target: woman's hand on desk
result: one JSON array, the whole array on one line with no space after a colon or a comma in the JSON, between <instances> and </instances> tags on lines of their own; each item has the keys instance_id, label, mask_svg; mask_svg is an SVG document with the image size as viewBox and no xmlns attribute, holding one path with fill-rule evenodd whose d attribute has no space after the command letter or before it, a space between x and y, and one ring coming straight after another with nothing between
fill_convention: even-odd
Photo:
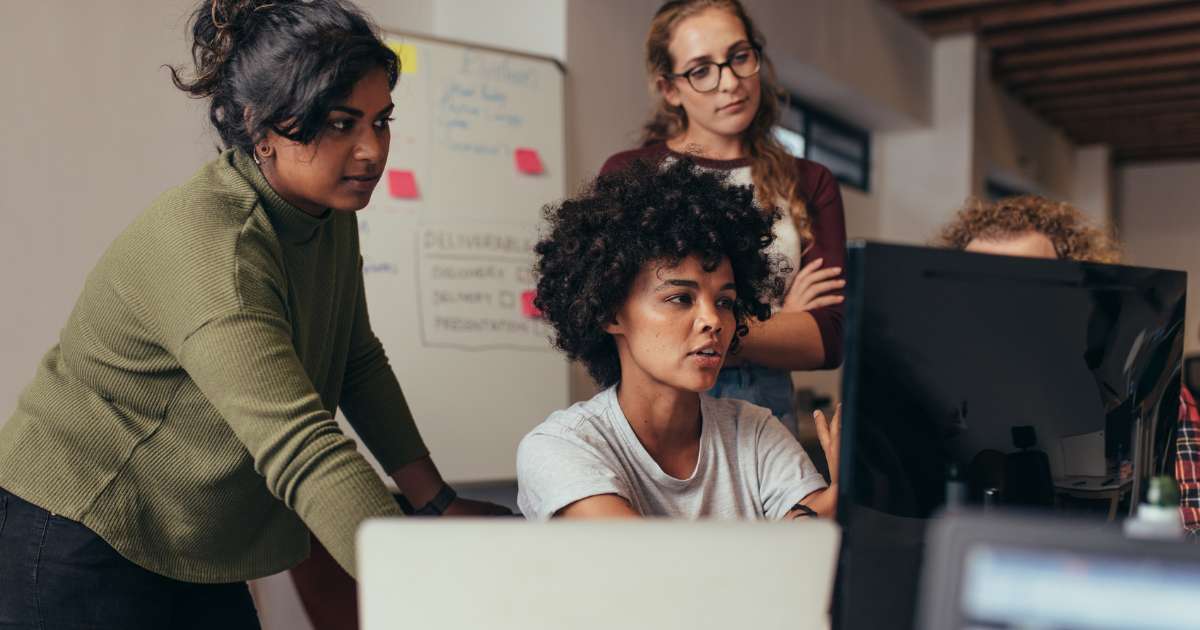
<instances>
[{"instance_id":1,"label":"woman's hand on desk","mask_svg":"<svg viewBox=\"0 0 1200 630\"><path fill-rule=\"evenodd\" d=\"M507 507L489 502L466 499L459 497L449 504L443 516L449 517L512 516L512 511Z\"/></svg>"},{"instance_id":2,"label":"woman's hand on desk","mask_svg":"<svg viewBox=\"0 0 1200 630\"><path fill-rule=\"evenodd\" d=\"M845 298L838 292L845 286L845 280L838 277L842 271L840 267L822 268L823 259L818 258L805 265L797 274L782 303L781 311L804 312L841 303Z\"/></svg>"},{"instance_id":3,"label":"woman's hand on desk","mask_svg":"<svg viewBox=\"0 0 1200 630\"><path fill-rule=\"evenodd\" d=\"M413 506L423 506L430 502L442 489L444 482L432 459L427 456L403 466L390 474L401 492ZM507 516L513 514L508 508L490 503L455 497L446 508L442 516Z\"/></svg>"}]
</instances>

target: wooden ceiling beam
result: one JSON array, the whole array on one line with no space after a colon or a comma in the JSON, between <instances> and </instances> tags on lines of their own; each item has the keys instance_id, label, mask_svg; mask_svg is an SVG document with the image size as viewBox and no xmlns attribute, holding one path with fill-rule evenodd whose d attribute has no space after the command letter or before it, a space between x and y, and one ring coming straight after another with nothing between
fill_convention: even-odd
<instances>
[{"instance_id":1,"label":"wooden ceiling beam","mask_svg":"<svg viewBox=\"0 0 1200 630\"><path fill-rule=\"evenodd\" d=\"M976 32L1062 20L1083 18L1100 15L1142 10L1181 3L1176 0L1029 0L1021 3L957 12L943 17L935 16L921 19L926 31L935 36L966 32Z\"/></svg>"},{"instance_id":2,"label":"wooden ceiling beam","mask_svg":"<svg viewBox=\"0 0 1200 630\"><path fill-rule=\"evenodd\" d=\"M1113 161L1123 164L1136 163L1146 163L1150 162L1194 160L1200 157L1200 144L1171 150L1138 150L1113 152Z\"/></svg>"},{"instance_id":3,"label":"wooden ceiling beam","mask_svg":"<svg viewBox=\"0 0 1200 630\"><path fill-rule=\"evenodd\" d=\"M1200 149L1200 142L1192 141L1194 142L1183 143L1167 146L1153 146L1147 145L1137 146L1131 145L1110 147L1114 152L1131 153L1142 153L1146 154L1153 153L1165 154L1167 153L1190 152Z\"/></svg>"},{"instance_id":4,"label":"wooden ceiling beam","mask_svg":"<svg viewBox=\"0 0 1200 630\"><path fill-rule=\"evenodd\" d=\"M1200 84L1183 83L1161 87L1061 96L1050 96L1037 99L1028 99L1027 104L1041 111L1054 111L1069 112L1079 110L1114 108L1122 106L1196 98L1200 98Z\"/></svg>"},{"instance_id":5,"label":"wooden ceiling beam","mask_svg":"<svg viewBox=\"0 0 1200 630\"><path fill-rule=\"evenodd\" d=\"M909 16L918 16L924 13L970 9L976 9L983 6L1001 4L1007 0L892 0L892 3L900 13Z\"/></svg>"},{"instance_id":6,"label":"wooden ceiling beam","mask_svg":"<svg viewBox=\"0 0 1200 630\"><path fill-rule=\"evenodd\" d=\"M1141 116L1190 112L1200 112L1200 97L1192 100L1153 102L1134 104L1126 106L1086 109L1075 109L1065 113L1061 110L1047 109L1039 109L1036 111L1046 119L1054 121L1063 120L1085 121L1092 120L1107 120L1137 118Z\"/></svg>"},{"instance_id":7,"label":"wooden ceiling beam","mask_svg":"<svg viewBox=\"0 0 1200 630\"><path fill-rule=\"evenodd\" d=\"M1194 124L1151 129L1140 132L1136 129L1106 128L1068 128L1063 131L1078 144L1104 143L1114 147L1130 148L1128 147L1149 148L1177 146L1183 144L1200 143L1200 124Z\"/></svg>"},{"instance_id":8,"label":"wooden ceiling beam","mask_svg":"<svg viewBox=\"0 0 1200 630\"><path fill-rule=\"evenodd\" d=\"M1044 117L1052 120L1065 119L1077 120L1139 118L1143 116L1164 114L1178 112L1200 112L1200 95L1190 98L1171 100L1146 100L1140 103L1086 108L1059 109L1045 108L1039 108L1035 110Z\"/></svg>"},{"instance_id":9,"label":"wooden ceiling beam","mask_svg":"<svg viewBox=\"0 0 1200 630\"><path fill-rule=\"evenodd\" d=\"M1161 151L1184 150L1193 147L1200 146L1200 137L1193 137L1187 138L1182 138L1177 141L1171 142L1138 141L1130 142L1121 142L1111 143L1110 148L1114 151L1150 151L1154 150Z\"/></svg>"},{"instance_id":10,"label":"wooden ceiling beam","mask_svg":"<svg viewBox=\"0 0 1200 630\"><path fill-rule=\"evenodd\" d=\"M1072 64L1047 66L994 74L996 80L1014 87L1032 84L1109 76L1130 73L1142 74L1183 67L1200 66L1200 47L1185 50L1133 56Z\"/></svg>"},{"instance_id":11,"label":"wooden ceiling beam","mask_svg":"<svg viewBox=\"0 0 1200 630\"><path fill-rule=\"evenodd\" d=\"M1185 48L1200 47L1200 30L1190 29L1174 32L1137 35L1123 38L1063 46L1045 49L1017 50L996 55L993 60L993 67L998 73L1034 67L1055 66L1080 63L1127 55L1143 55L1154 52Z\"/></svg>"},{"instance_id":12,"label":"wooden ceiling beam","mask_svg":"<svg viewBox=\"0 0 1200 630\"><path fill-rule=\"evenodd\" d=\"M1200 142L1193 142L1189 143L1185 143L1168 146L1131 146L1123 147L1110 145L1111 154L1119 159L1119 156L1126 155L1136 155L1144 157L1148 157L1152 156L1161 157L1184 154L1190 154L1200 147Z\"/></svg>"},{"instance_id":13,"label":"wooden ceiling beam","mask_svg":"<svg viewBox=\"0 0 1200 630\"><path fill-rule=\"evenodd\" d=\"M1017 97L1032 101L1041 100L1048 97L1092 94L1137 89L1150 89L1188 83L1200 82L1200 67L1192 67L1153 72L1143 72L1135 74L1046 83L1018 87L1011 90Z\"/></svg>"},{"instance_id":14,"label":"wooden ceiling beam","mask_svg":"<svg viewBox=\"0 0 1200 630\"><path fill-rule=\"evenodd\" d=\"M1151 148L1177 146L1183 144L1200 143L1200 129L1193 127L1193 128L1175 131L1171 137L1151 135L1137 136L1132 134L1124 135L1114 135L1110 133L1082 130L1073 132L1068 130L1066 134L1080 144L1103 143L1115 148Z\"/></svg>"},{"instance_id":15,"label":"wooden ceiling beam","mask_svg":"<svg viewBox=\"0 0 1200 630\"><path fill-rule=\"evenodd\" d=\"M986 33L981 36L981 43L992 50L1000 52L1015 48L1026 49L1105 38L1115 38L1134 33L1143 33L1168 29L1192 27L1200 25L1200 7L1193 3L1178 5L1171 5L1115 17L1109 16L1099 19L1082 20L1074 23L1034 25L1025 28Z\"/></svg>"},{"instance_id":16,"label":"wooden ceiling beam","mask_svg":"<svg viewBox=\"0 0 1200 630\"><path fill-rule=\"evenodd\" d=\"M1200 113L1187 113L1163 114L1153 116L1147 116L1139 119L1127 118L1080 120L1072 119L1054 121L1070 134L1085 132L1092 134L1107 134L1115 137L1159 137L1163 134L1195 130L1200 130Z\"/></svg>"},{"instance_id":17,"label":"wooden ceiling beam","mask_svg":"<svg viewBox=\"0 0 1200 630\"><path fill-rule=\"evenodd\" d=\"M1114 138L1132 137L1136 138L1147 137L1153 138L1168 137L1172 134L1196 131L1200 131L1200 116L1174 116L1158 115L1148 119L1125 118L1116 118L1077 120L1052 120L1071 136L1108 136Z\"/></svg>"},{"instance_id":18,"label":"wooden ceiling beam","mask_svg":"<svg viewBox=\"0 0 1200 630\"><path fill-rule=\"evenodd\" d=\"M1172 128L1182 125L1200 124L1200 111L1176 111L1178 112L1161 113L1136 117L1084 118L1066 118L1059 121L1066 128L1100 127L1113 127L1123 130L1129 130L1144 131L1165 128Z\"/></svg>"}]
</instances>

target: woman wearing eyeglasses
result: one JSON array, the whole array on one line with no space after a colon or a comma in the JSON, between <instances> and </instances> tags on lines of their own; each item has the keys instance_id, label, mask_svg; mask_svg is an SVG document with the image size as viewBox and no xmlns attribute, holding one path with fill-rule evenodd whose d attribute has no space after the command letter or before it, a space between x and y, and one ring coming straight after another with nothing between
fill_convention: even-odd
<instances>
[{"instance_id":1,"label":"woman wearing eyeglasses","mask_svg":"<svg viewBox=\"0 0 1200 630\"><path fill-rule=\"evenodd\" d=\"M637 159L668 164L686 154L702 167L727 172L730 183L755 185L757 203L765 209L780 208L782 218L774 224L773 254L788 259L788 289L769 321L750 320L750 332L743 340L739 354L729 357L711 393L718 397L742 399L770 409L795 435L798 426L793 408L791 371L835 368L841 363L843 325L842 268L845 256L845 230L842 203L836 178L824 166L791 156L772 134L780 116L780 91L761 36L738 0L673 0L662 5L652 21L646 44L647 67L658 102L654 116L645 124L641 148L613 155L603 166L601 173L622 169Z\"/></svg>"}]
</instances>

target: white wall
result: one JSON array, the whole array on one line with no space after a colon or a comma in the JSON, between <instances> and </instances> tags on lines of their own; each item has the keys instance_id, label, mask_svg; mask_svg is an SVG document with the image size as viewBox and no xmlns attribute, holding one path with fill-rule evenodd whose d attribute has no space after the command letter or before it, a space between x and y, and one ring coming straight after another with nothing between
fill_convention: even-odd
<instances>
[{"instance_id":1,"label":"white wall","mask_svg":"<svg viewBox=\"0 0 1200 630\"><path fill-rule=\"evenodd\" d=\"M993 177L1010 185L1058 199L1070 199L1074 186L1075 164L1075 148L1061 131L1050 125L1003 90L990 77L991 56L982 49L977 56L975 166L974 190L982 193L987 177Z\"/></svg>"},{"instance_id":2,"label":"white wall","mask_svg":"<svg viewBox=\"0 0 1200 630\"><path fill-rule=\"evenodd\" d=\"M566 58L566 0L505 0L501 3L494 0L441 0L434 3L433 34L448 38L546 56L561 60Z\"/></svg>"},{"instance_id":3,"label":"white wall","mask_svg":"<svg viewBox=\"0 0 1200 630\"><path fill-rule=\"evenodd\" d=\"M184 24L193 4L191 0L121 0L95 4L61 0L30 3L1 2L0 14L0 85L7 86L0 102L0 135L4 140L0 186L0 292L7 297L0 315L0 423L7 421L20 390L32 379L39 358L52 346L68 316L87 272L116 234L160 193L190 176L201 163L217 154L207 129L204 104L189 99L173 87L162 64L185 62L189 53L183 41Z\"/></svg>"},{"instance_id":4,"label":"white wall","mask_svg":"<svg viewBox=\"0 0 1200 630\"><path fill-rule=\"evenodd\" d=\"M919 244L927 241L971 192L975 126L974 96L976 40L972 34L939 39L934 45L932 59L932 105L929 125L917 129L883 133L877 135L878 159L875 168L878 194L881 200L882 220L879 237L889 241Z\"/></svg>"},{"instance_id":5,"label":"white wall","mask_svg":"<svg viewBox=\"0 0 1200 630\"><path fill-rule=\"evenodd\" d=\"M1123 167L1117 170L1117 216L1125 251L1125 262L1133 265L1184 270L1189 272L1185 348L1186 353L1200 352L1200 337L1197 333L1200 313L1200 212L1197 212L1195 198L1196 182L1200 180L1200 162L1176 162Z\"/></svg>"},{"instance_id":6,"label":"white wall","mask_svg":"<svg viewBox=\"0 0 1200 630\"><path fill-rule=\"evenodd\" d=\"M918 27L880 0L807 0L803 2L780 0L744 0L747 10L767 41L767 47L782 82L807 100L861 126L876 130L900 129L924 123L929 120L931 104L931 43Z\"/></svg>"},{"instance_id":7,"label":"white wall","mask_svg":"<svg viewBox=\"0 0 1200 630\"><path fill-rule=\"evenodd\" d=\"M1112 226L1115 222L1113 193L1114 181L1114 170L1112 165L1111 150L1107 145L1091 145L1077 148L1074 155L1075 175L1069 197L1074 205L1078 208L1094 223L1098 225Z\"/></svg>"}]
</instances>

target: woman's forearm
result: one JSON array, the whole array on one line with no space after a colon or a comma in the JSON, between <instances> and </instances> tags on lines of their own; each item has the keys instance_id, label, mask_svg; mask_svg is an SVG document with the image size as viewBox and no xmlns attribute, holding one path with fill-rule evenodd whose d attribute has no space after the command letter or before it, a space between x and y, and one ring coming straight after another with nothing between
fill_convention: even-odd
<instances>
[{"instance_id":1,"label":"woman's forearm","mask_svg":"<svg viewBox=\"0 0 1200 630\"><path fill-rule=\"evenodd\" d=\"M751 320L748 334L740 339L741 346L738 353L730 357L726 364L731 366L746 362L777 369L792 370L811 370L821 368L825 362L825 350L820 331L813 316L807 312L790 312L784 311L775 314L765 322Z\"/></svg>"},{"instance_id":2,"label":"woman's forearm","mask_svg":"<svg viewBox=\"0 0 1200 630\"><path fill-rule=\"evenodd\" d=\"M814 492L805 497L800 503L816 512L820 517L827 518L834 518L836 514L836 510L838 487L836 483L826 488Z\"/></svg>"},{"instance_id":3,"label":"woman's forearm","mask_svg":"<svg viewBox=\"0 0 1200 630\"><path fill-rule=\"evenodd\" d=\"M443 485L444 481L430 456L426 456L404 465L389 474L395 482L403 495L413 506L424 506L437 495Z\"/></svg>"}]
</instances>

